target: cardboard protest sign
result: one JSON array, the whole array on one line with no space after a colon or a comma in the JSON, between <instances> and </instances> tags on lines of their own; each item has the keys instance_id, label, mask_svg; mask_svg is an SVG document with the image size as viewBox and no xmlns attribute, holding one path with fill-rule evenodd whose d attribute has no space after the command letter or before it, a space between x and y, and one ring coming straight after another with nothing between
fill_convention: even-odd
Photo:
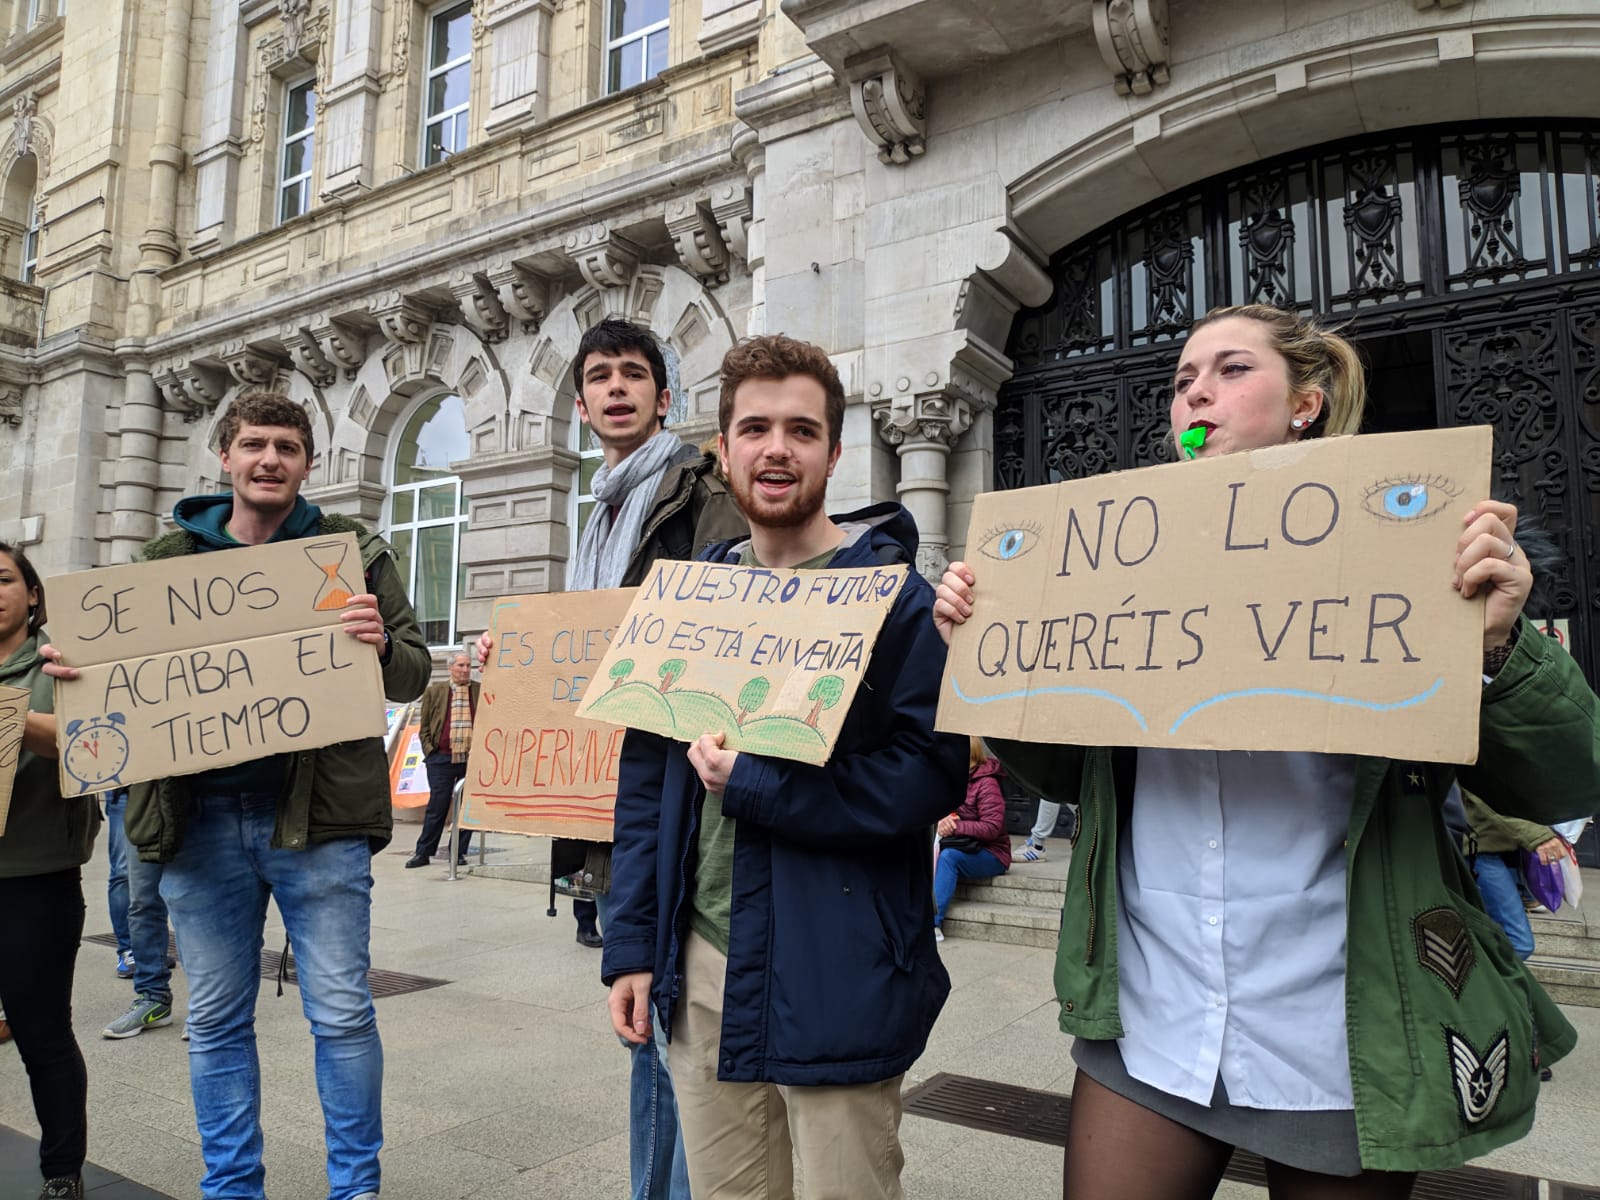
<instances>
[{"instance_id":1,"label":"cardboard protest sign","mask_svg":"<svg viewBox=\"0 0 1600 1200\"><path fill-rule=\"evenodd\" d=\"M1331 438L1033 488L983 494L974 501L968 554L976 579L973 614L955 633L942 686L938 729L1055 743L1340 752L1461 763L1476 760L1484 609L1451 588L1463 515L1489 495L1491 430L1479 427L1417 433Z\"/></svg>"},{"instance_id":2,"label":"cardboard protest sign","mask_svg":"<svg viewBox=\"0 0 1600 1200\"><path fill-rule=\"evenodd\" d=\"M658 562L644 582L611 643L598 676L579 708L579 714L691 742L707 731L726 734L725 748L818 764L826 763L868 662L874 641L908 573L905 565L796 571L698 562Z\"/></svg>"},{"instance_id":3,"label":"cardboard protest sign","mask_svg":"<svg viewBox=\"0 0 1600 1200\"><path fill-rule=\"evenodd\" d=\"M417 808L426 806L431 795L420 737L420 722L413 718L395 737L395 743L390 756L390 777L392 806L398 808Z\"/></svg>"},{"instance_id":4,"label":"cardboard protest sign","mask_svg":"<svg viewBox=\"0 0 1600 1200\"><path fill-rule=\"evenodd\" d=\"M633 597L635 588L509 597L496 601L490 620L495 646L484 668L461 809L463 828L610 841L623 729L578 716L579 703Z\"/></svg>"},{"instance_id":5,"label":"cardboard protest sign","mask_svg":"<svg viewBox=\"0 0 1600 1200\"><path fill-rule=\"evenodd\" d=\"M338 618L347 599L365 590L359 548L354 534L339 534L76 573L51 580L51 634L66 664L80 669L80 678L54 685L63 794L75 794L208 769L385 733L383 686L376 648L346 635Z\"/></svg>"},{"instance_id":6,"label":"cardboard protest sign","mask_svg":"<svg viewBox=\"0 0 1600 1200\"><path fill-rule=\"evenodd\" d=\"M9 813L10 802L30 701L30 692L26 689L0 686L0 837L4 834Z\"/></svg>"}]
</instances>

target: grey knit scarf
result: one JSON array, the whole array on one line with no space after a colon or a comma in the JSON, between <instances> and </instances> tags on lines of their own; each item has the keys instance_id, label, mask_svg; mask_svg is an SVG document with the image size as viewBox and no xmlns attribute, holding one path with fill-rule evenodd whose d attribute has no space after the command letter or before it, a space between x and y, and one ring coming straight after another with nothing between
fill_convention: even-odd
<instances>
[{"instance_id":1,"label":"grey knit scarf","mask_svg":"<svg viewBox=\"0 0 1600 1200\"><path fill-rule=\"evenodd\" d=\"M621 587L626 568L639 539L641 530L664 473L682 444L676 435L663 429L614 467L602 465L593 477L591 493L602 507L592 513L582 535L567 583L570 591ZM611 505L621 505L613 521L607 510Z\"/></svg>"}]
</instances>

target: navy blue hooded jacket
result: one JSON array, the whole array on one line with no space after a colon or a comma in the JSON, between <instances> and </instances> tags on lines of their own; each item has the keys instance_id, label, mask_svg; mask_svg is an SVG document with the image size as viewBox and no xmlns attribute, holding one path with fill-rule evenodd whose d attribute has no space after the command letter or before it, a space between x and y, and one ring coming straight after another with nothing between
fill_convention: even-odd
<instances>
[{"instance_id":1,"label":"navy blue hooded jacket","mask_svg":"<svg viewBox=\"0 0 1600 1200\"><path fill-rule=\"evenodd\" d=\"M741 752L722 798L722 812L736 821L730 935L718 1076L722 1081L845 1086L901 1075L920 1054L951 986L933 939L931 828L964 798L969 739L933 731L946 650L932 622L933 589L913 569L887 617L829 763L822 767ZM621 753L610 908L601 969L606 983L631 972L653 971L651 998L670 1041L673 1009L682 989L682 952L688 929L687 882L692 876L704 790L682 743L630 729ZM829 565L843 567L914 561L918 537L913 519L899 504L888 503L834 519L848 534ZM735 563L746 540L708 546L701 559Z\"/></svg>"}]
</instances>

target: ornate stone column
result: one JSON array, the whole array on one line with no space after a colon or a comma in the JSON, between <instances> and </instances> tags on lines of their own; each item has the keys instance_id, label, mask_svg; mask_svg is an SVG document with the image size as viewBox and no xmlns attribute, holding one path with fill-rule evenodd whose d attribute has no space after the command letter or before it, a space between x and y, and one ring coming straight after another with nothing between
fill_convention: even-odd
<instances>
[{"instance_id":1,"label":"ornate stone column","mask_svg":"<svg viewBox=\"0 0 1600 1200\"><path fill-rule=\"evenodd\" d=\"M948 566L949 541L946 504L950 489L947 477L948 458L952 449L973 423L974 408L968 400L943 390L911 394L911 381L902 377L896 384L902 391L886 402L873 401L873 416L885 441L895 448L899 463L898 497L916 521L920 536L915 569L930 580L937 580Z\"/></svg>"}]
</instances>

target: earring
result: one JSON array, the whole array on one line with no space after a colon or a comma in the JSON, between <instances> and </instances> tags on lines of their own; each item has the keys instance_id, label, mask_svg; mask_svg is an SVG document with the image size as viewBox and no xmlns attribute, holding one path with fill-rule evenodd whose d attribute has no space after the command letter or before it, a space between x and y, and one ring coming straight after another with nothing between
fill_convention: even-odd
<instances>
[{"instance_id":1,"label":"earring","mask_svg":"<svg viewBox=\"0 0 1600 1200\"><path fill-rule=\"evenodd\" d=\"M1294 418L1291 423L1293 428L1298 430L1303 429L1308 425L1308 421L1303 418Z\"/></svg>"}]
</instances>

